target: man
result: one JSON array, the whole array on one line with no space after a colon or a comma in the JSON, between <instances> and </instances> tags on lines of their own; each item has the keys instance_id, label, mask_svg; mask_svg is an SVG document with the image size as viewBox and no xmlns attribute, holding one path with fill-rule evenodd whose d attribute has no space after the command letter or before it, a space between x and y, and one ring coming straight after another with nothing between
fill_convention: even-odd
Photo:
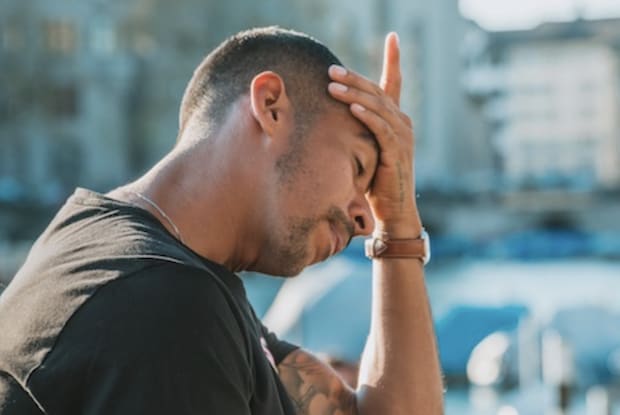
<instances>
[{"instance_id":1,"label":"man","mask_svg":"<svg viewBox=\"0 0 620 415\"><path fill-rule=\"evenodd\" d=\"M104 195L78 188L34 245L26 261L0 300L0 414L351 414L437 414L442 412L442 385L423 273L423 230L414 198L412 125L399 109L400 79L398 39L395 34L388 35L381 86L347 70L327 48L305 35L275 27L242 32L220 45L198 66L182 100L178 140L174 149L140 179ZM356 391L349 388L333 370L310 353L275 338L253 314L236 271L249 270L290 277L342 250L353 236L372 234L374 228L377 239L370 242L369 253L373 259L374 296L371 328Z\"/></svg>"}]
</instances>

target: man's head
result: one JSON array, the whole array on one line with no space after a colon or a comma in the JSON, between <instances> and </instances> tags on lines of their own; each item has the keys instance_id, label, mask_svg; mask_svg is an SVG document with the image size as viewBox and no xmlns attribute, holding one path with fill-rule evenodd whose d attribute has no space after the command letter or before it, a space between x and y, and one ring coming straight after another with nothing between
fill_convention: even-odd
<instances>
[{"instance_id":1,"label":"man's head","mask_svg":"<svg viewBox=\"0 0 620 415\"><path fill-rule=\"evenodd\" d=\"M308 265L322 260L345 247L352 236L369 233L372 229L372 216L364 194L377 162L376 146L367 128L350 113L348 106L333 99L328 93L328 67L341 63L324 45L304 34L272 27L242 32L230 38L208 55L196 70L186 90L180 113L180 140L187 136L193 138L188 142L213 136L215 140L201 140L213 143L204 157L197 162L201 167L220 166L218 174L225 175L228 194L235 209L246 210L240 221L244 221L246 239L256 242L259 247L251 269L277 275L295 275ZM200 185L215 180L213 171L208 171ZM210 154L218 154L216 162L204 162ZM368 173L361 175L358 168L362 163Z\"/></svg>"},{"instance_id":2,"label":"man's head","mask_svg":"<svg viewBox=\"0 0 620 415\"><path fill-rule=\"evenodd\" d=\"M253 79L258 74L265 71L273 71L283 78L289 98L294 106L296 130L300 136L304 134L323 110L329 99L325 86L328 81L327 68L333 64L341 64L338 59L325 45L305 34L275 27L253 29L236 34L225 41L209 54L197 68L186 89L182 102L179 116L180 132L182 132L193 117L198 117L203 125L208 125L210 129L217 129L224 119L232 104L243 95L248 93Z\"/></svg>"}]
</instances>

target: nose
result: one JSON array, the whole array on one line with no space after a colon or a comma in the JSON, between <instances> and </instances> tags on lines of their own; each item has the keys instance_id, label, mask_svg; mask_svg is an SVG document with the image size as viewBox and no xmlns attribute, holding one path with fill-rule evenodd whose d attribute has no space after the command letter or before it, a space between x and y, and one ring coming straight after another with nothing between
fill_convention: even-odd
<instances>
[{"instance_id":1,"label":"nose","mask_svg":"<svg viewBox=\"0 0 620 415\"><path fill-rule=\"evenodd\" d=\"M359 194L350 205L349 214L354 224L354 236L366 236L372 233L375 225L373 215L369 204L364 194Z\"/></svg>"}]
</instances>

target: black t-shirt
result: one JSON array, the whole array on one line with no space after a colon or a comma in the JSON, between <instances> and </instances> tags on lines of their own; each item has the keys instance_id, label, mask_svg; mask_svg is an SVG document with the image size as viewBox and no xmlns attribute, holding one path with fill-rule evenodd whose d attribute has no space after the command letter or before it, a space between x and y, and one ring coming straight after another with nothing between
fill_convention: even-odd
<instances>
[{"instance_id":1,"label":"black t-shirt","mask_svg":"<svg viewBox=\"0 0 620 415\"><path fill-rule=\"evenodd\" d=\"M147 211L83 189L78 189L35 243L24 265L0 297L0 415L139 414L256 414L275 415L296 413L274 367L295 348L267 331L252 310L239 277L217 264L204 259L180 243Z\"/></svg>"}]
</instances>

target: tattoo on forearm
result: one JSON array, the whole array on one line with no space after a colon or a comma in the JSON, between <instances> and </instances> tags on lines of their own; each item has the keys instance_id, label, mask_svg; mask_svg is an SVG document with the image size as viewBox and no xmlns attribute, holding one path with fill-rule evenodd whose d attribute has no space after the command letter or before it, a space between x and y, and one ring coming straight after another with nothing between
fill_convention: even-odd
<instances>
[{"instance_id":1,"label":"tattoo on forearm","mask_svg":"<svg viewBox=\"0 0 620 415\"><path fill-rule=\"evenodd\" d=\"M398 178L399 178L400 204L401 212L402 212L404 208L405 196L405 187L401 164L399 161L397 164Z\"/></svg>"},{"instance_id":2,"label":"tattoo on forearm","mask_svg":"<svg viewBox=\"0 0 620 415\"><path fill-rule=\"evenodd\" d=\"M298 412L302 413L309 408L310 404L312 400L316 394L321 392L317 391L313 385L310 385L304 393L296 399L293 400L298 411ZM300 387L300 391L302 390Z\"/></svg>"},{"instance_id":3,"label":"tattoo on forearm","mask_svg":"<svg viewBox=\"0 0 620 415\"><path fill-rule=\"evenodd\" d=\"M285 386L294 404L299 415L355 415L357 412L354 392L344 384L343 380L328 366L309 353L299 350L287 357L279 366L281 380Z\"/></svg>"}]
</instances>

